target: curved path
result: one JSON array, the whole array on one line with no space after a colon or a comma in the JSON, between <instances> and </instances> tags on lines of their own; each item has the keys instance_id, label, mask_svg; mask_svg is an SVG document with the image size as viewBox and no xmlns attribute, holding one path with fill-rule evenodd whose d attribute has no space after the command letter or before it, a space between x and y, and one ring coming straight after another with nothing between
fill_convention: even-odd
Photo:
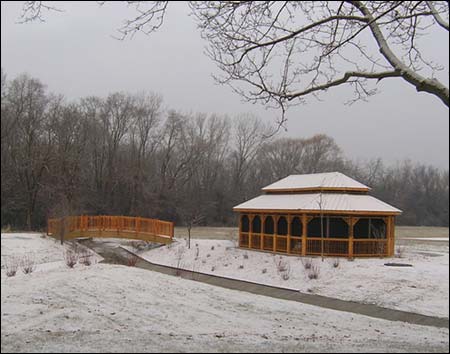
<instances>
[{"instance_id":1,"label":"curved path","mask_svg":"<svg viewBox=\"0 0 450 354\"><path fill-rule=\"evenodd\" d=\"M393 321L400 321L412 324L419 325L432 326L442 328L449 328L449 319L424 315L403 311L385 308L375 305L343 300L319 295L302 293L297 291L233 279L195 272L178 269L173 267L158 265L139 257L136 266L140 268L161 273L180 277L220 287L286 300L294 301L339 311L343 311L376 318ZM117 264L127 264L127 260L133 253L119 246L114 246L89 239L80 241L104 258L103 262Z\"/></svg>"}]
</instances>

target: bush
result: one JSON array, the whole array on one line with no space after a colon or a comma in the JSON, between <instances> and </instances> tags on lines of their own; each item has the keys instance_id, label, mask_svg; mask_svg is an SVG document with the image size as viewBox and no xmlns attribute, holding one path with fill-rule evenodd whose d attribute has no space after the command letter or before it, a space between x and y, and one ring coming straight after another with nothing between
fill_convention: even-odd
<instances>
[{"instance_id":1,"label":"bush","mask_svg":"<svg viewBox=\"0 0 450 354\"><path fill-rule=\"evenodd\" d=\"M15 276L19 267L20 261L18 257L14 256L6 256L4 260L4 265L6 273L7 277L11 277Z\"/></svg>"},{"instance_id":2,"label":"bush","mask_svg":"<svg viewBox=\"0 0 450 354\"><path fill-rule=\"evenodd\" d=\"M79 263L80 263L86 266L90 266L92 264L93 254L90 250L84 250L80 253L79 258Z\"/></svg>"},{"instance_id":3,"label":"bush","mask_svg":"<svg viewBox=\"0 0 450 354\"><path fill-rule=\"evenodd\" d=\"M290 277L291 272L291 268L289 262L285 261L281 256L277 262L275 257L275 260L277 271L280 276L283 280L288 280Z\"/></svg>"},{"instance_id":4,"label":"bush","mask_svg":"<svg viewBox=\"0 0 450 354\"><path fill-rule=\"evenodd\" d=\"M243 257L244 259L248 259L249 257L247 253L244 253Z\"/></svg>"},{"instance_id":5,"label":"bush","mask_svg":"<svg viewBox=\"0 0 450 354\"><path fill-rule=\"evenodd\" d=\"M198 260L199 256L199 249L198 244L196 244L195 248L196 246L195 253L195 260Z\"/></svg>"},{"instance_id":6,"label":"bush","mask_svg":"<svg viewBox=\"0 0 450 354\"><path fill-rule=\"evenodd\" d=\"M340 259L338 258L336 258L332 260L332 264L334 268L338 268L340 264Z\"/></svg>"},{"instance_id":7,"label":"bush","mask_svg":"<svg viewBox=\"0 0 450 354\"><path fill-rule=\"evenodd\" d=\"M263 268L265 269L262 269L262 274L266 274L267 272L267 268Z\"/></svg>"},{"instance_id":8,"label":"bush","mask_svg":"<svg viewBox=\"0 0 450 354\"><path fill-rule=\"evenodd\" d=\"M139 257L133 254L129 254L126 259L126 265L131 267L135 267L139 259Z\"/></svg>"},{"instance_id":9,"label":"bush","mask_svg":"<svg viewBox=\"0 0 450 354\"><path fill-rule=\"evenodd\" d=\"M312 265L312 260L311 258L307 258L305 259L301 259L303 265L305 270L307 270L311 269Z\"/></svg>"},{"instance_id":10,"label":"bush","mask_svg":"<svg viewBox=\"0 0 450 354\"><path fill-rule=\"evenodd\" d=\"M308 277L310 280L317 279L319 278L320 272L320 267L317 265L312 264L308 272Z\"/></svg>"},{"instance_id":11,"label":"bush","mask_svg":"<svg viewBox=\"0 0 450 354\"><path fill-rule=\"evenodd\" d=\"M11 227L8 223L8 225L1 229L1 233L8 233L12 231Z\"/></svg>"},{"instance_id":12,"label":"bush","mask_svg":"<svg viewBox=\"0 0 450 354\"><path fill-rule=\"evenodd\" d=\"M35 260L32 254L27 254L23 256L21 262L21 267L24 274L31 274L35 269Z\"/></svg>"},{"instance_id":13,"label":"bush","mask_svg":"<svg viewBox=\"0 0 450 354\"><path fill-rule=\"evenodd\" d=\"M69 268L73 268L76 264L78 261L78 257L79 259L78 253L73 250L66 250L64 253L64 259L65 263Z\"/></svg>"},{"instance_id":14,"label":"bush","mask_svg":"<svg viewBox=\"0 0 450 354\"><path fill-rule=\"evenodd\" d=\"M398 258L404 258L405 254L405 247L403 246L398 246L396 249L396 254L394 255Z\"/></svg>"}]
</instances>

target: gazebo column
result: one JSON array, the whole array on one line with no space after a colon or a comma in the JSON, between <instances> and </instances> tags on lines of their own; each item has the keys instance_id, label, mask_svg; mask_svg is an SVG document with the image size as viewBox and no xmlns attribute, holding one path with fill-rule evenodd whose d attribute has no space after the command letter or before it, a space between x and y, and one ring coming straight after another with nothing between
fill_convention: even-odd
<instances>
[{"instance_id":1,"label":"gazebo column","mask_svg":"<svg viewBox=\"0 0 450 354\"><path fill-rule=\"evenodd\" d=\"M307 216L308 215L304 214L302 216L302 256L306 256L307 250L307 231L308 221Z\"/></svg>"},{"instance_id":2,"label":"gazebo column","mask_svg":"<svg viewBox=\"0 0 450 354\"><path fill-rule=\"evenodd\" d=\"M288 214L287 217L288 228L287 233L287 245L286 249L288 254L292 253L291 252L291 214Z\"/></svg>"},{"instance_id":3,"label":"gazebo column","mask_svg":"<svg viewBox=\"0 0 450 354\"><path fill-rule=\"evenodd\" d=\"M278 221L279 217L278 215L274 215L273 217L274 221L274 227L273 244L273 252L276 252L277 250L277 241L278 225Z\"/></svg>"},{"instance_id":4,"label":"gazebo column","mask_svg":"<svg viewBox=\"0 0 450 354\"><path fill-rule=\"evenodd\" d=\"M251 248L251 243L253 228L253 220L255 216L255 215L250 214L249 217L249 225L248 242L248 248Z\"/></svg>"},{"instance_id":5,"label":"gazebo column","mask_svg":"<svg viewBox=\"0 0 450 354\"><path fill-rule=\"evenodd\" d=\"M394 255L395 245L395 220L393 216L390 216L386 219L388 220L387 225L387 252L387 256L391 257Z\"/></svg>"},{"instance_id":6,"label":"gazebo column","mask_svg":"<svg viewBox=\"0 0 450 354\"><path fill-rule=\"evenodd\" d=\"M355 220L353 216L352 215L349 219L349 233L348 256L349 258L353 258L354 254L354 230Z\"/></svg>"},{"instance_id":7,"label":"gazebo column","mask_svg":"<svg viewBox=\"0 0 450 354\"><path fill-rule=\"evenodd\" d=\"M241 246L242 242L242 223L243 213L240 213L239 216L239 247ZM119 228L118 231L119 233Z\"/></svg>"},{"instance_id":8,"label":"gazebo column","mask_svg":"<svg viewBox=\"0 0 450 354\"><path fill-rule=\"evenodd\" d=\"M261 226L260 243L260 250L262 250L264 249L263 244L264 246L264 242L265 224L265 220L267 216L263 214L261 218L262 222Z\"/></svg>"}]
</instances>

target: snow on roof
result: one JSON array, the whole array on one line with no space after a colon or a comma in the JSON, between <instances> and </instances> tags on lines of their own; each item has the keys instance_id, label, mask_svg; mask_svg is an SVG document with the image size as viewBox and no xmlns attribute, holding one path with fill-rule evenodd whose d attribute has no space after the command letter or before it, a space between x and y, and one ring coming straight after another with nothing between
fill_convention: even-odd
<instances>
[{"instance_id":1,"label":"snow on roof","mask_svg":"<svg viewBox=\"0 0 450 354\"><path fill-rule=\"evenodd\" d=\"M300 190L304 189L308 190L315 189L332 189L355 190L370 191L369 187L339 172L332 172L330 173L309 174L301 175L291 175L272 184L267 186L261 190L266 191Z\"/></svg>"},{"instance_id":2,"label":"snow on roof","mask_svg":"<svg viewBox=\"0 0 450 354\"><path fill-rule=\"evenodd\" d=\"M314 211L321 211L363 212L390 213L401 214L400 210L370 195L350 194L312 193L306 194L265 194L245 202L234 207L234 211L247 210L261 210L299 211L303 210ZM322 198L322 207L320 207L320 202Z\"/></svg>"}]
</instances>

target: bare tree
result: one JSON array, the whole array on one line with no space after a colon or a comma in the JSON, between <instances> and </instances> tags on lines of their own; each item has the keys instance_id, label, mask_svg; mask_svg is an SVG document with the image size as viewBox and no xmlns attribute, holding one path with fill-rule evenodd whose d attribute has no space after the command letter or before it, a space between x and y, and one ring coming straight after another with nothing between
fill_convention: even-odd
<instances>
[{"instance_id":1,"label":"bare tree","mask_svg":"<svg viewBox=\"0 0 450 354\"><path fill-rule=\"evenodd\" d=\"M9 151L15 176L24 188L24 194L18 198L23 197L26 208L26 223L29 230L32 230L33 216L35 211L38 195L42 188L42 182L45 174L48 170L52 153L52 138L47 129L48 109L50 100L46 95L44 86L39 80L31 78L27 75L23 75L12 81L8 93L8 101L13 120L17 122L17 127L9 138Z\"/></svg>"},{"instance_id":2,"label":"bare tree","mask_svg":"<svg viewBox=\"0 0 450 354\"><path fill-rule=\"evenodd\" d=\"M256 158L260 149L265 141L269 138L270 133L270 129L259 120L258 117L250 115L241 115L236 118L234 126L234 137L235 141L233 143L234 147L231 158L232 159L233 187L238 196L244 197L243 192L243 186L248 175L249 170Z\"/></svg>"}]
</instances>

